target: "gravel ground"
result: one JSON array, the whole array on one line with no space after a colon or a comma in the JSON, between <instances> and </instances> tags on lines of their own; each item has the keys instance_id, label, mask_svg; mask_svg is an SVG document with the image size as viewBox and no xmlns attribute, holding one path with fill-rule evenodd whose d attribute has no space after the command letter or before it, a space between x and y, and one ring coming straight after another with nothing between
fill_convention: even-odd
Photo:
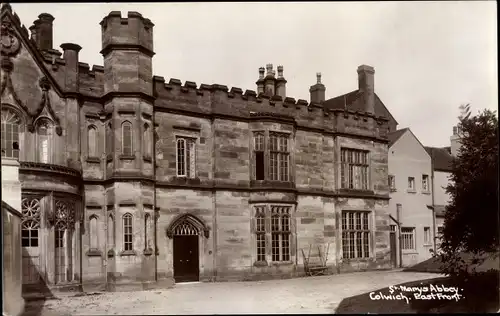
<instances>
[{"instance_id":1,"label":"gravel ground","mask_svg":"<svg viewBox=\"0 0 500 316\"><path fill-rule=\"evenodd\" d=\"M111 292L99 293L82 296L68 296L37 303L42 305L37 307L35 302L29 302L26 315L56 316L61 315L97 315L110 314L114 315L169 314L230 314L263 313L334 313L336 308L342 299L396 284L439 277L441 275L433 273L403 272L399 271L379 271L375 272L364 272L316 277L250 282L193 283L177 284L173 289L130 292Z\"/></svg>"}]
</instances>

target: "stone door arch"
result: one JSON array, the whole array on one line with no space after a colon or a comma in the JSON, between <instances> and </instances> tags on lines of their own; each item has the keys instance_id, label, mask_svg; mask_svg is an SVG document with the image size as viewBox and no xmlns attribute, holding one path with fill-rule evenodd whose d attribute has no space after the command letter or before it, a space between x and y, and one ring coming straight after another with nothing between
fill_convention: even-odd
<instances>
[{"instance_id":1,"label":"stone door arch","mask_svg":"<svg viewBox=\"0 0 500 316\"><path fill-rule=\"evenodd\" d=\"M174 278L176 282L181 282L198 281L200 272L199 261L200 263L200 239L209 237L209 230L205 223L196 216L189 214L184 214L173 220L167 229L167 235L173 242L173 262Z\"/></svg>"}]
</instances>

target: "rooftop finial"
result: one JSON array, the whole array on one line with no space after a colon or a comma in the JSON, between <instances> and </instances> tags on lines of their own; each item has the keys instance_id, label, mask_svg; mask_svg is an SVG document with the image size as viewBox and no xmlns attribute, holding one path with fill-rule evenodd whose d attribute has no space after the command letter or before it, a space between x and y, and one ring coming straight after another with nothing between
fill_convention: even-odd
<instances>
[{"instance_id":1,"label":"rooftop finial","mask_svg":"<svg viewBox=\"0 0 500 316\"><path fill-rule=\"evenodd\" d=\"M317 80L317 84L321 84L321 73L319 72L316 73Z\"/></svg>"}]
</instances>

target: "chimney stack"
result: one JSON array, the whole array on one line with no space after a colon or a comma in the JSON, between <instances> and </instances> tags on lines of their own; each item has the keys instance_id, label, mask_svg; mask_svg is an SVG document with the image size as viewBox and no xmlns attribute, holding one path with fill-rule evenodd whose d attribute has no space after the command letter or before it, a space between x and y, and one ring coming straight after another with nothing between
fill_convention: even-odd
<instances>
[{"instance_id":1,"label":"chimney stack","mask_svg":"<svg viewBox=\"0 0 500 316\"><path fill-rule=\"evenodd\" d=\"M47 13L41 13L38 18L30 28L31 32L31 35L35 42L37 47L42 51L47 51L53 49L53 25L54 17Z\"/></svg>"},{"instance_id":2,"label":"chimney stack","mask_svg":"<svg viewBox=\"0 0 500 316\"><path fill-rule=\"evenodd\" d=\"M259 78L256 83L257 87L257 94L264 93L264 81L265 69L264 67L260 67L259 70Z\"/></svg>"},{"instance_id":3,"label":"chimney stack","mask_svg":"<svg viewBox=\"0 0 500 316\"><path fill-rule=\"evenodd\" d=\"M311 86L309 90L310 92L310 98L312 103L320 103L325 101L325 95L326 87L322 84L321 79L321 73L318 72L316 75L317 79L317 83L315 85Z\"/></svg>"},{"instance_id":4,"label":"chimney stack","mask_svg":"<svg viewBox=\"0 0 500 316\"><path fill-rule=\"evenodd\" d=\"M275 94L275 83L276 85L275 73L273 69L273 65L271 64L267 64L266 67L267 73L265 79L265 91L264 93L270 96L274 96Z\"/></svg>"},{"instance_id":5,"label":"chimney stack","mask_svg":"<svg viewBox=\"0 0 500 316\"><path fill-rule=\"evenodd\" d=\"M366 112L374 114L375 108L375 103L374 80L374 74L375 72L373 67L366 65L362 65L357 68L358 76L358 81L359 91L363 93L364 102L365 110Z\"/></svg>"},{"instance_id":6,"label":"chimney stack","mask_svg":"<svg viewBox=\"0 0 500 316\"><path fill-rule=\"evenodd\" d=\"M278 75L277 79L276 80L276 95L280 96L284 99L286 96L286 84L287 82L283 75L283 66L281 65L277 67Z\"/></svg>"},{"instance_id":7,"label":"chimney stack","mask_svg":"<svg viewBox=\"0 0 500 316\"><path fill-rule=\"evenodd\" d=\"M460 147L461 147L460 138L459 133L460 135L460 129L458 126L454 126L453 129L453 134L450 138L450 147L451 154L453 157L457 157Z\"/></svg>"}]
</instances>

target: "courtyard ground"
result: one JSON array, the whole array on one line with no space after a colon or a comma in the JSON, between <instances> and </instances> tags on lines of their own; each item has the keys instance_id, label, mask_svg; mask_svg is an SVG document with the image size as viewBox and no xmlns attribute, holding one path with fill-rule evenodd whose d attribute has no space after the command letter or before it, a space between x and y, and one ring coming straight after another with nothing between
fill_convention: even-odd
<instances>
[{"instance_id":1,"label":"courtyard ground","mask_svg":"<svg viewBox=\"0 0 500 316\"><path fill-rule=\"evenodd\" d=\"M68 295L45 301L31 301L26 303L26 311L23 316L97 315L112 314L116 315L167 314L233 314L258 313L334 313L343 299L376 290L385 287L413 281L436 278L442 275L431 273L393 271L374 271L305 278L248 282L193 283L177 284L172 289L147 291L91 293L83 296Z\"/></svg>"}]
</instances>

